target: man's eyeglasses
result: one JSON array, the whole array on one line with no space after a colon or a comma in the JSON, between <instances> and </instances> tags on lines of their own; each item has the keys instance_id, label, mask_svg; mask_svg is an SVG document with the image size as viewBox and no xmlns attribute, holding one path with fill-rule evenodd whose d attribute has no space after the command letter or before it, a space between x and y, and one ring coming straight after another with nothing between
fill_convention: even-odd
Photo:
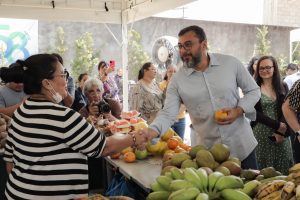
<instances>
[{"instance_id":1,"label":"man's eyeglasses","mask_svg":"<svg viewBox=\"0 0 300 200\"><path fill-rule=\"evenodd\" d=\"M180 43L177 44L179 45L175 46L179 49L177 50L181 50L183 48L186 50L191 50L193 45L193 42L191 41L187 41L182 44Z\"/></svg>"},{"instance_id":2,"label":"man's eyeglasses","mask_svg":"<svg viewBox=\"0 0 300 200\"><path fill-rule=\"evenodd\" d=\"M274 67L272 66L267 66L263 67L259 67L259 70L260 72L265 71L269 71Z\"/></svg>"}]
</instances>

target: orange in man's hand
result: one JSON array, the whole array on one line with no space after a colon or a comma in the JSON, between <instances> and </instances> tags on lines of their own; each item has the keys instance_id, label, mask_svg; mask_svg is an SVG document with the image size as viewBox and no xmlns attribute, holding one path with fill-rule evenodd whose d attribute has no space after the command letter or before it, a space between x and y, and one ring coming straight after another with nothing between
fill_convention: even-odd
<instances>
[{"instance_id":1,"label":"orange in man's hand","mask_svg":"<svg viewBox=\"0 0 300 200\"><path fill-rule=\"evenodd\" d=\"M128 153L125 153L123 158L125 162L126 162L130 163L135 161L136 160L136 156L135 153L131 152L126 152Z\"/></svg>"},{"instance_id":2,"label":"orange in man's hand","mask_svg":"<svg viewBox=\"0 0 300 200\"><path fill-rule=\"evenodd\" d=\"M228 116L227 112L221 111L216 111L215 114L215 118L217 121L222 120Z\"/></svg>"}]
</instances>

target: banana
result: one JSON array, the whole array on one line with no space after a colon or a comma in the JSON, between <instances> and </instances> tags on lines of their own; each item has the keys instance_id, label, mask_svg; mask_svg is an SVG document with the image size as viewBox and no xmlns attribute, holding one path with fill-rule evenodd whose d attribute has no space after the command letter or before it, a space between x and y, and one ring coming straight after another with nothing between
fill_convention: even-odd
<instances>
[{"instance_id":1,"label":"banana","mask_svg":"<svg viewBox=\"0 0 300 200\"><path fill-rule=\"evenodd\" d=\"M156 192L157 191L165 191L165 190L160 184L155 181L156 182L152 183L150 187L151 187L152 191Z\"/></svg>"},{"instance_id":2,"label":"banana","mask_svg":"<svg viewBox=\"0 0 300 200\"><path fill-rule=\"evenodd\" d=\"M293 195L293 192L295 188L295 184L293 182L289 181L287 182L286 182L282 189L281 194L281 200L286 200L290 199Z\"/></svg>"},{"instance_id":3,"label":"banana","mask_svg":"<svg viewBox=\"0 0 300 200\"><path fill-rule=\"evenodd\" d=\"M204 169L200 168L196 170L195 171L199 177L201 181L202 188L200 188L201 193L202 192L206 192L205 193L207 192L208 182L208 177L207 173Z\"/></svg>"},{"instance_id":4,"label":"banana","mask_svg":"<svg viewBox=\"0 0 300 200\"><path fill-rule=\"evenodd\" d=\"M214 189L216 183L221 177L225 177L223 176L225 175L220 172L215 172L211 173L208 177L208 191L211 193Z\"/></svg>"},{"instance_id":5,"label":"banana","mask_svg":"<svg viewBox=\"0 0 300 200\"><path fill-rule=\"evenodd\" d=\"M169 198L170 194L170 192L164 191L156 191L158 192L153 192L148 195L146 199L147 200L167 200Z\"/></svg>"},{"instance_id":6,"label":"banana","mask_svg":"<svg viewBox=\"0 0 300 200\"><path fill-rule=\"evenodd\" d=\"M172 175L173 179L177 180L178 179L182 179L183 181L184 177L183 172L182 170L175 167L171 169L170 170L170 171Z\"/></svg>"},{"instance_id":7,"label":"banana","mask_svg":"<svg viewBox=\"0 0 300 200\"><path fill-rule=\"evenodd\" d=\"M199 193L196 199L197 200L209 200L209 198L208 194L204 193Z\"/></svg>"},{"instance_id":8,"label":"banana","mask_svg":"<svg viewBox=\"0 0 300 200\"><path fill-rule=\"evenodd\" d=\"M296 200L300 200L300 186L299 184L296 188L295 192L296 194Z\"/></svg>"},{"instance_id":9,"label":"banana","mask_svg":"<svg viewBox=\"0 0 300 200\"><path fill-rule=\"evenodd\" d=\"M244 186L243 182L240 177L235 176L231 175L227 176L224 176L219 179L216 184L214 190L219 191L221 191L225 189L234 189L243 188Z\"/></svg>"},{"instance_id":10,"label":"banana","mask_svg":"<svg viewBox=\"0 0 300 200\"><path fill-rule=\"evenodd\" d=\"M171 137L175 135L175 131L171 128L169 128L161 137L162 140L164 141L168 141Z\"/></svg>"},{"instance_id":11,"label":"banana","mask_svg":"<svg viewBox=\"0 0 300 200\"><path fill-rule=\"evenodd\" d=\"M248 195L238 190L232 189L225 189L221 191L221 196L226 200L252 200Z\"/></svg>"},{"instance_id":12,"label":"banana","mask_svg":"<svg viewBox=\"0 0 300 200\"><path fill-rule=\"evenodd\" d=\"M202 188L201 181L199 177L195 171L191 168L185 168L183 172L184 174L184 179L191 183L196 187L199 189L201 189Z\"/></svg>"},{"instance_id":13,"label":"banana","mask_svg":"<svg viewBox=\"0 0 300 200\"><path fill-rule=\"evenodd\" d=\"M269 178L267 178L259 181L262 183L271 182L275 180L287 180L287 176L283 175L279 175L281 176L276 176Z\"/></svg>"},{"instance_id":14,"label":"banana","mask_svg":"<svg viewBox=\"0 0 300 200\"><path fill-rule=\"evenodd\" d=\"M191 183L185 180L173 180L170 185L170 191L176 191L181 189L194 187L195 186Z\"/></svg>"},{"instance_id":15,"label":"banana","mask_svg":"<svg viewBox=\"0 0 300 200\"><path fill-rule=\"evenodd\" d=\"M171 194L168 199L169 200L192 200L196 198L200 192L197 188L193 187L192 188L182 189L171 193Z\"/></svg>"},{"instance_id":16,"label":"banana","mask_svg":"<svg viewBox=\"0 0 300 200\"><path fill-rule=\"evenodd\" d=\"M158 176L156 179L157 183L161 186L167 191L171 190L170 189L170 186L172 179L166 176Z\"/></svg>"},{"instance_id":17,"label":"banana","mask_svg":"<svg viewBox=\"0 0 300 200\"><path fill-rule=\"evenodd\" d=\"M256 196L259 200L260 199L278 190L282 188L286 182L287 181L281 180L275 180L271 182L266 185L266 187L260 188L260 189L257 194Z\"/></svg>"},{"instance_id":18,"label":"banana","mask_svg":"<svg viewBox=\"0 0 300 200\"><path fill-rule=\"evenodd\" d=\"M242 192L246 194L251 197L255 196L255 192L256 192L258 187L261 183L260 182L256 180L251 180L253 181L250 181L244 184L244 188L240 190Z\"/></svg>"},{"instance_id":19,"label":"banana","mask_svg":"<svg viewBox=\"0 0 300 200\"><path fill-rule=\"evenodd\" d=\"M281 199L281 192L282 191L278 190L276 191L275 191L262 198L261 200L276 200L274 199L279 200Z\"/></svg>"},{"instance_id":20,"label":"banana","mask_svg":"<svg viewBox=\"0 0 300 200\"><path fill-rule=\"evenodd\" d=\"M289 200L297 200L296 197L296 195L292 196Z\"/></svg>"}]
</instances>

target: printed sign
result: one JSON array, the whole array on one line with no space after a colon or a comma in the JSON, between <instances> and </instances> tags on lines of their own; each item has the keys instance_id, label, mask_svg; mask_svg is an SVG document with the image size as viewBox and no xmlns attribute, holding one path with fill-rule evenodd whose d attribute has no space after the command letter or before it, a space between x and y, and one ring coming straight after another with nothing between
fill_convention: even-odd
<instances>
[{"instance_id":1,"label":"printed sign","mask_svg":"<svg viewBox=\"0 0 300 200\"><path fill-rule=\"evenodd\" d=\"M15 62L18 59L25 59L31 55L38 53L38 20L11 19L0 18L0 66L6 66L11 63Z\"/></svg>"}]
</instances>

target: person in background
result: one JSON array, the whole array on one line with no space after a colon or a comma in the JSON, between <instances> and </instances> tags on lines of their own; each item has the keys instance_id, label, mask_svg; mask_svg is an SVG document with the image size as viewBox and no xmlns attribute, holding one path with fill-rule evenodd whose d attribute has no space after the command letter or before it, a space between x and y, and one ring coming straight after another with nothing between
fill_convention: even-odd
<instances>
[{"instance_id":1,"label":"person in background","mask_svg":"<svg viewBox=\"0 0 300 200\"><path fill-rule=\"evenodd\" d=\"M58 104L68 95L67 86L67 75L63 67L56 57L50 54L38 54L29 57L25 60L17 60L17 68L11 68L5 69L9 82L14 82L18 80L23 80L24 86L24 92L30 96L26 99L14 113L8 133L4 156L9 174L5 192L5 199L41 199L45 200L62 199L76 199L83 198L88 196L88 174L87 157L98 158L114 154L121 151L128 146L134 146L141 149L145 148L147 138L139 132L134 132L130 134L120 134L107 137L81 117L79 113L68 107Z\"/></svg>"},{"instance_id":2,"label":"person in background","mask_svg":"<svg viewBox=\"0 0 300 200\"><path fill-rule=\"evenodd\" d=\"M74 101L71 107L73 109L76 111L79 111L81 108L86 106L87 104L87 98L83 93L83 87L85 82L89 77L90 76L86 73L83 73L78 76L78 81L79 85L77 89L75 91L75 96Z\"/></svg>"},{"instance_id":3,"label":"person in background","mask_svg":"<svg viewBox=\"0 0 300 200\"><path fill-rule=\"evenodd\" d=\"M113 99L104 99L103 97L104 89L103 84L99 79L95 78L89 78L85 83L83 87L83 92L87 99L88 104L79 111L79 112L83 117L87 118L91 115L96 117L96 119L100 117L104 119L108 119L109 121L113 121L119 119L122 111L122 108L119 102ZM107 113L105 109L103 110L101 109L101 105L99 108L100 103L104 103L109 105L109 110Z\"/></svg>"},{"instance_id":4,"label":"person in background","mask_svg":"<svg viewBox=\"0 0 300 200\"><path fill-rule=\"evenodd\" d=\"M288 175L288 170L293 164L293 157L288 126L283 115L281 108L288 90L287 85L282 82L277 62L273 56L263 56L258 60L257 69L256 81L261 91L261 98L255 106L256 110L256 120L251 122L254 134L258 142L256 149L257 161L260 169L272 166L277 170L286 175Z\"/></svg>"},{"instance_id":5,"label":"person in background","mask_svg":"<svg viewBox=\"0 0 300 200\"><path fill-rule=\"evenodd\" d=\"M164 98L163 97L163 93L156 82L155 79L157 71L156 67L150 62L146 62L141 68L138 75L138 80L134 87L130 91L130 97L129 106L130 110L136 110L141 113L141 117L146 120L149 125L152 122L158 112L162 109L163 105Z\"/></svg>"},{"instance_id":6,"label":"person in background","mask_svg":"<svg viewBox=\"0 0 300 200\"><path fill-rule=\"evenodd\" d=\"M290 63L287 65L286 76L291 75L297 73L298 69L298 65L293 63Z\"/></svg>"},{"instance_id":7,"label":"person in background","mask_svg":"<svg viewBox=\"0 0 300 200\"><path fill-rule=\"evenodd\" d=\"M171 127L183 140L184 138L185 129L186 123L185 116L186 112L185 111L186 109L184 105L182 104L181 103L180 109L177 120L176 121ZM172 76L177 72L177 68L175 65L171 65L167 67L167 69L166 73L164 77L164 80L159 83L159 86L162 91L166 94L167 87L170 81Z\"/></svg>"},{"instance_id":8,"label":"person in background","mask_svg":"<svg viewBox=\"0 0 300 200\"><path fill-rule=\"evenodd\" d=\"M104 88L103 98L107 98L114 99L118 101L120 101L118 94L119 90L115 80L111 77L108 75L115 70L113 69L115 68L109 67L105 61L101 61L98 65L98 71L100 80L103 82Z\"/></svg>"},{"instance_id":9,"label":"person in background","mask_svg":"<svg viewBox=\"0 0 300 200\"><path fill-rule=\"evenodd\" d=\"M7 79L4 69L6 68L1 68L0 71L0 77L3 83L5 83L6 84L0 86L0 113L1 113L7 116L12 117L14 112L21 104L27 98L26 95L23 90L23 83L22 83L18 81L14 82ZM8 173L6 172L5 163L3 159L4 148L0 148L0 199L4 199L4 197L5 185L8 177ZM11 68L15 67L15 64L12 64L8 67Z\"/></svg>"},{"instance_id":10,"label":"person in background","mask_svg":"<svg viewBox=\"0 0 300 200\"><path fill-rule=\"evenodd\" d=\"M254 56L255 57L252 57L248 65L248 67L247 67L250 74L253 78L255 78L257 71L256 73L257 65L258 57Z\"/></svg>"},{"instance_id":11,"label":"person in background","mask_svg":"<svg viewBox=\"0 0 300 200\"><path fill-rule=\"evenodd\" d=\"M257 168L255 149L257 143L250 125L245 115L250 119L255 120L255 111L254 107L260 97L260 90L256 83L242 63L237 59L231 56L214 53L208 53L208 45L206 35L203 29L198 26L190 26L183 29L179 32L179 40L178 44L179 52L184 64L182 68L174 75L168 85L165 103L163 109L159 112L154 121L150 124L149 128L142 131L147 134L149 139L156 137L164 133L175 121L178 115L180 106L183 102L189 112L192 124L191 129L191 145L205 144L209 148L216 143L223 143L230 147L231 155L239 158L242 162L242 168ZM219 111L223 113L222 117L215 119L215 111ZM238 86L243 90L244 97L240 99L239 95Z\"/></svg>"},{"instance_id":12,"label":"person in background","mask_svg":"<svg viewBox=\"0 0 300 200\"><path fill-rule=\"evenodd\" d=\"M284 79L283 81L287 84L289 91L293 85L296 81L300 79L300 71L298 69L298 65L297 68L297 72L290 75L287 75Z\"/></svg>"},{"instance_id":13,"label":"person in background","mask_svg":"<svg viewBox=\"0 0 300 200\"><path fill-rule=\"evenodd\" d=\"M67 85L68 93L66 97L62 100L62 104L68 107L71 107L73 103L75 95L75 84L73 79L70 75L68 71L67 71L65 67L65 70L67 74ZM62 57L58 54L56 53L51 54L58 58L59 62L63 65L63 61Z\"/></svg>"},{"instance_id":14,"label":"person in background","mask_svg":"<svg viewBox=\"0 0 300 200\"><path fill-rule=\"evenodd\" d=\"M117 71L116 75L114 77L115 83L116 83L119 90L118 95L121 103L123 100L123 72L122 68L119 68Z\"/></svg>"},{"instance_id":15,"label":"person in background","mask_svg":"<svg viewBox=\"0 0 300 200\"><path fill-rule=\"evenodd\" d=\"M285 100L282 106L282 110L286 120L289 125L294 132L291 136L292 146L293 147L294 159L295 163L300 163L300 80L299 80L294 83L294 84L287 95Z\"/></svg>"}]
</instances>

